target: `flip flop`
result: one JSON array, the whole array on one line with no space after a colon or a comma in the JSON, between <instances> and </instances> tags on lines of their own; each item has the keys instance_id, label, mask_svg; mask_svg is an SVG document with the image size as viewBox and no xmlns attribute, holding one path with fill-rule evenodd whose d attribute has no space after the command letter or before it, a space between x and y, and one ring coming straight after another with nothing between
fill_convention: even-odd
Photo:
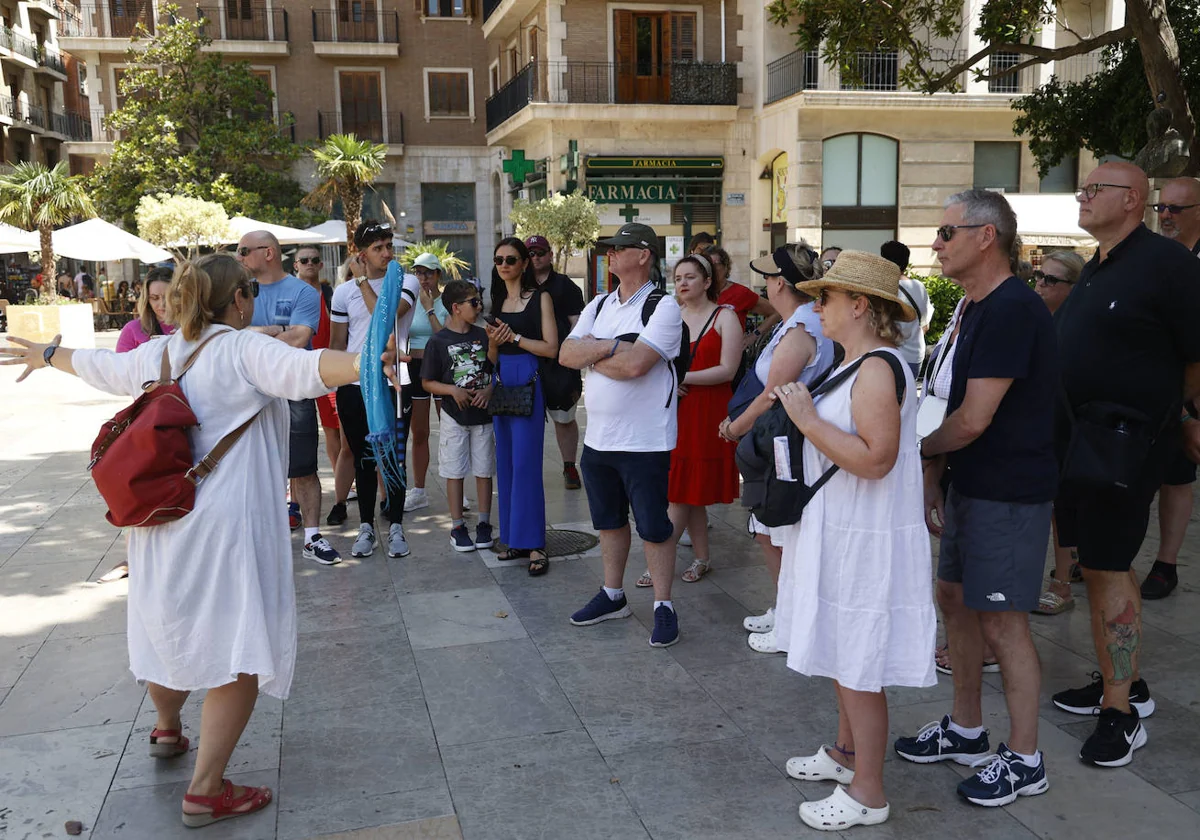
<instances>
[{"instance_id":1,"label":"flip flop","mask_svg":"<svg viewBox=\"0 0 1200 840\"><path fill-rule=\"evenodd\" d=\"M96 583L105 583L114 582L128 577L129 573L127 562L119 564L96 580Z\"/></svg>"}]
</instances>

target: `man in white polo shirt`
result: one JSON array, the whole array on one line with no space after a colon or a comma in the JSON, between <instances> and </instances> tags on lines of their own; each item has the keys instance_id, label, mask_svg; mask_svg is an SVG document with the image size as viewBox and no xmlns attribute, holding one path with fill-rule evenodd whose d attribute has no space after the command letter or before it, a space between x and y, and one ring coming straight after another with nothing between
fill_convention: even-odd
<instances>
[{"instance_id":1,"label":"man in white polo shirt","mask_svg":"<svg viewBox=\"0 0 1200 840\"><path fill-rule=\"evenodd\" d=\"M652 227L628 223L613 237L599 241L610 246L609 271L621 280L617 290L591 300L560 350L560 364L575 369L589 368L584 397L588 420L580 466L594 528L599 531L604 564L604 588L570 619L573 624L582 626L631 615L622 586L631 543L629 512L631 505L655 588L655 622L650 645L667 647L678 641L678 621L670 598L676 559L676 543L668 514L667 494L670 454L677 442L676 381L672 362L680 352L682 317L674 298L657 293L650 277L659 252L659 239Z\"/></svg>"}]
</instances>

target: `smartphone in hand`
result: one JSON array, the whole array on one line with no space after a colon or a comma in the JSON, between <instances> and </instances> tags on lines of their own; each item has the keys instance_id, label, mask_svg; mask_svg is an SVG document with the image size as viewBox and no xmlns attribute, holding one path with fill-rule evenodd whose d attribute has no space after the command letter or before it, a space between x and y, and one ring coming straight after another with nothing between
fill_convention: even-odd
<instances>
[{"instance_id":1,"label":"smartphone in hand","mask_svg":"<svg viewBox=\"0 0 1200 840\"><path fill-rule=\"evenodd\" d=\"M497 327L501 324L498 319L495 315L487 314L483 316L486 323L493 327Z\"/></svg>"}]
</instances>

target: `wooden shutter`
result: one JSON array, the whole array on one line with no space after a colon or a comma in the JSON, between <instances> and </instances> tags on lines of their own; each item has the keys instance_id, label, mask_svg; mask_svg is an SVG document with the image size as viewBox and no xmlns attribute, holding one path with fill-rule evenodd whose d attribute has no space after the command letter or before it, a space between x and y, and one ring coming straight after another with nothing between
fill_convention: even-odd
<instances>
[{"instance_id":1,"label":"wooden shutter","mask_svg":"<svg viewBox=\"0 0 1200 840\"><path fill-rule=\"evenodd\" d=\"M629 10L614 10L615 49L617 86L617 102L621 103L634 101L635 56L635 46L633 12Z\"/></svg>"},{"instance_id":2,"label":"wooden shutter","mask_svg":"<svg viewBox=\"0 0 1200 840\"><path fill-rule=\"evenodd\" d=\"M672 12L669 17L669 24L671 51L671 60L676 61L696 62L697 58L696 34L697 28L697 18L695 13Z\"/></svg>"}]
</instances>

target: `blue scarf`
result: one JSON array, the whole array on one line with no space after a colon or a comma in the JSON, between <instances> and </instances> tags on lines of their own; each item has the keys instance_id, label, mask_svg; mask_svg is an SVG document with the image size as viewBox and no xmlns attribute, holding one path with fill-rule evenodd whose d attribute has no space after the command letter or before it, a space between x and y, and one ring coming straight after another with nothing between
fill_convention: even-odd
<instances>
[{"instance_id":1,"label":"blue scarf","mask_svg":"<svg viewBox=\"0 0 1200 840\"><path fill-rule=\"evenodd\" d=\"M394 332L397 309L401 294L403 273L399 264L394 261L389 264L370 323L361 353L360 368L360 382L368 423L367 443L371 446L372 455L384 479L384 503L388 502L388 487L406 486L404 418L397 417L389 392L392 386L384 374L382 358L388 339Z\"/></svg>"}]
</instances>

